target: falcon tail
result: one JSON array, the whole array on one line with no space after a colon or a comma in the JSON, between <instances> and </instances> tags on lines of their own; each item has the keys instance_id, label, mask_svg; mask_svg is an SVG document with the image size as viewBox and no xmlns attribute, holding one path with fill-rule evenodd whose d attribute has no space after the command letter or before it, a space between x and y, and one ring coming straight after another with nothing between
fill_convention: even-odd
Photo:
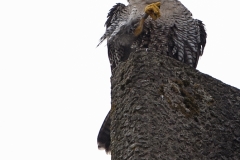
<instances>
[{"instance_id":1,"label":"falcon tail","mask_svg":"<svg viewBox=\"0 0 240 160\"><path fill-rule=\"evenodd\" d=\"M110 154L111 149L110 146L111 139L110 138L110 126L111 122L110 117L110 112L109 112L106 117L100 129L97 139L98 149L104 149L108 155L109 154Z\"/></svg>"}]
</instances>

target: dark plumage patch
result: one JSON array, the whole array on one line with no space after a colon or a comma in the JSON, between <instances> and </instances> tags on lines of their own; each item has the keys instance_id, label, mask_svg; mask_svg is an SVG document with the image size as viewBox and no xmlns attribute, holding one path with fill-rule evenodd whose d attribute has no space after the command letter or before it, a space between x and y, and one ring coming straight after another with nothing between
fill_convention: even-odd
<instances>
[{"instance_id":1,"label":"dark plumage patch","mask_svg":"<svg viewBox=\"0 0 240 160\"><path fill-rule=\"evenodd\" d=\"M114 7L110 9L108 14L107 17L107 21L105 23L106 28L107 28L111 25L113 20L117 18L118 14L120 14L122 9L126 7L125 5L121 3L117 3L117 4L113 6Z\"/></svg>"},{"instance_id":2,"label":"dark plumage patch","mask_svg":"<svg viewBox=\"0 0 240 160\"><path fill-rule=\"evenodd\" d=\"M201 20L198 20L198 24L200 29L200 38L201 44L200 42L201 50L201 56L203 54L206 43L207 34L205 28L205 26Z\"/></svg>"},{"instance_id":3,"label":"dark plumage patch","mask_svg":"<svg viewBox=\"0 0 240 160\"><path fill-rule=\"evenodd\" d=\"M97 138L98 148L101 149L105 149L106 153L110 153L111 149L110 148L110 141L111 143L110 134L110 122L111 124L110 116L110 112L109 112L106 117L102 125Z\"/></svg>"}]
</instances>

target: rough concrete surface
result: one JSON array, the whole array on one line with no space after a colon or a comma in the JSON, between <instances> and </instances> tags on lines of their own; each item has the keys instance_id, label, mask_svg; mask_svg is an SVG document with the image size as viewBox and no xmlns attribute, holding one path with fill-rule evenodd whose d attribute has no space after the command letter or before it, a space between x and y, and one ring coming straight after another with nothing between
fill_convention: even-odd
<instances>
[{"instance_id":1,"label":"rough concrete surface","mask_svg":"<svg viewBox=\"0 0 240 160\"><path fill-rule=\"evenodd\" d=\"M112 87L111 128L111 154L113 160L175 160L189 159L193 160L197 159L236 160L240 160L240 90L200 72L193 68L166 56L153 52L140 51L131 54L128 61L121 63L114 71L111 80Z\"/></svg>"}]
</instances>

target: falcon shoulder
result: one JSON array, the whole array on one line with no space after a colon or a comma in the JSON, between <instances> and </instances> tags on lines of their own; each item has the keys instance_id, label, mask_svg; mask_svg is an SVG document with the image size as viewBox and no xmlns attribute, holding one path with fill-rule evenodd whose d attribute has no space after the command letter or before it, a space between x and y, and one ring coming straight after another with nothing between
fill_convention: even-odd
<instances>
[{"instance_id":1,"label":"falcon shoulder","mask_svg":"<svg viewBox=\"0 0 240 160\"><path fill-rule=\"evenodd\" d=\"M121 3L118 3L112 7L109 11L108 16L107 14L107 19L105 23L106 30L104 34L100 39L100 44L99 42L98 46L105 40L111 37L112 34L116 29L119 25L119 23L122 19L123 21L123 16L121 16L125 11L126 13L126 7L125 5Z\"/></svg>"}]
</instances>

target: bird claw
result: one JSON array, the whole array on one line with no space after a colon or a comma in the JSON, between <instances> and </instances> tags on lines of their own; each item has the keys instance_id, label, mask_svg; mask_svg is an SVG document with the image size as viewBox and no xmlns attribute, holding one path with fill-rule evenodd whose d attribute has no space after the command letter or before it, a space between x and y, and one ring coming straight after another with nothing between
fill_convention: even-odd
<instances>
[{"instance_id":1,"label":"bird claw","mask_svg":"<svg viewBox=\"0 0 240 160\"><path fill-rule=\"evenodd\" d=\"M161 3L159 2L154 3L150 4L145 7L145 13L151 16L152 19L155 20L160 17L160 7Z\"/></svg>"},{"instance_id":2,"label":"bird claw","mask_svg":"<svg viewBox=\"0 0 240 160\"><path fill-rule=\"evenodd\" d=\"M159 2L154 3L150 4L145 7L145 13L139 23L137 28L135 29L134 34L136 36L140 35L141 34L143 29L143 25L145 20L150 15L153 20L155 20L160 17L160 7L161 3Z\"/></svg>"}]
</instances>

